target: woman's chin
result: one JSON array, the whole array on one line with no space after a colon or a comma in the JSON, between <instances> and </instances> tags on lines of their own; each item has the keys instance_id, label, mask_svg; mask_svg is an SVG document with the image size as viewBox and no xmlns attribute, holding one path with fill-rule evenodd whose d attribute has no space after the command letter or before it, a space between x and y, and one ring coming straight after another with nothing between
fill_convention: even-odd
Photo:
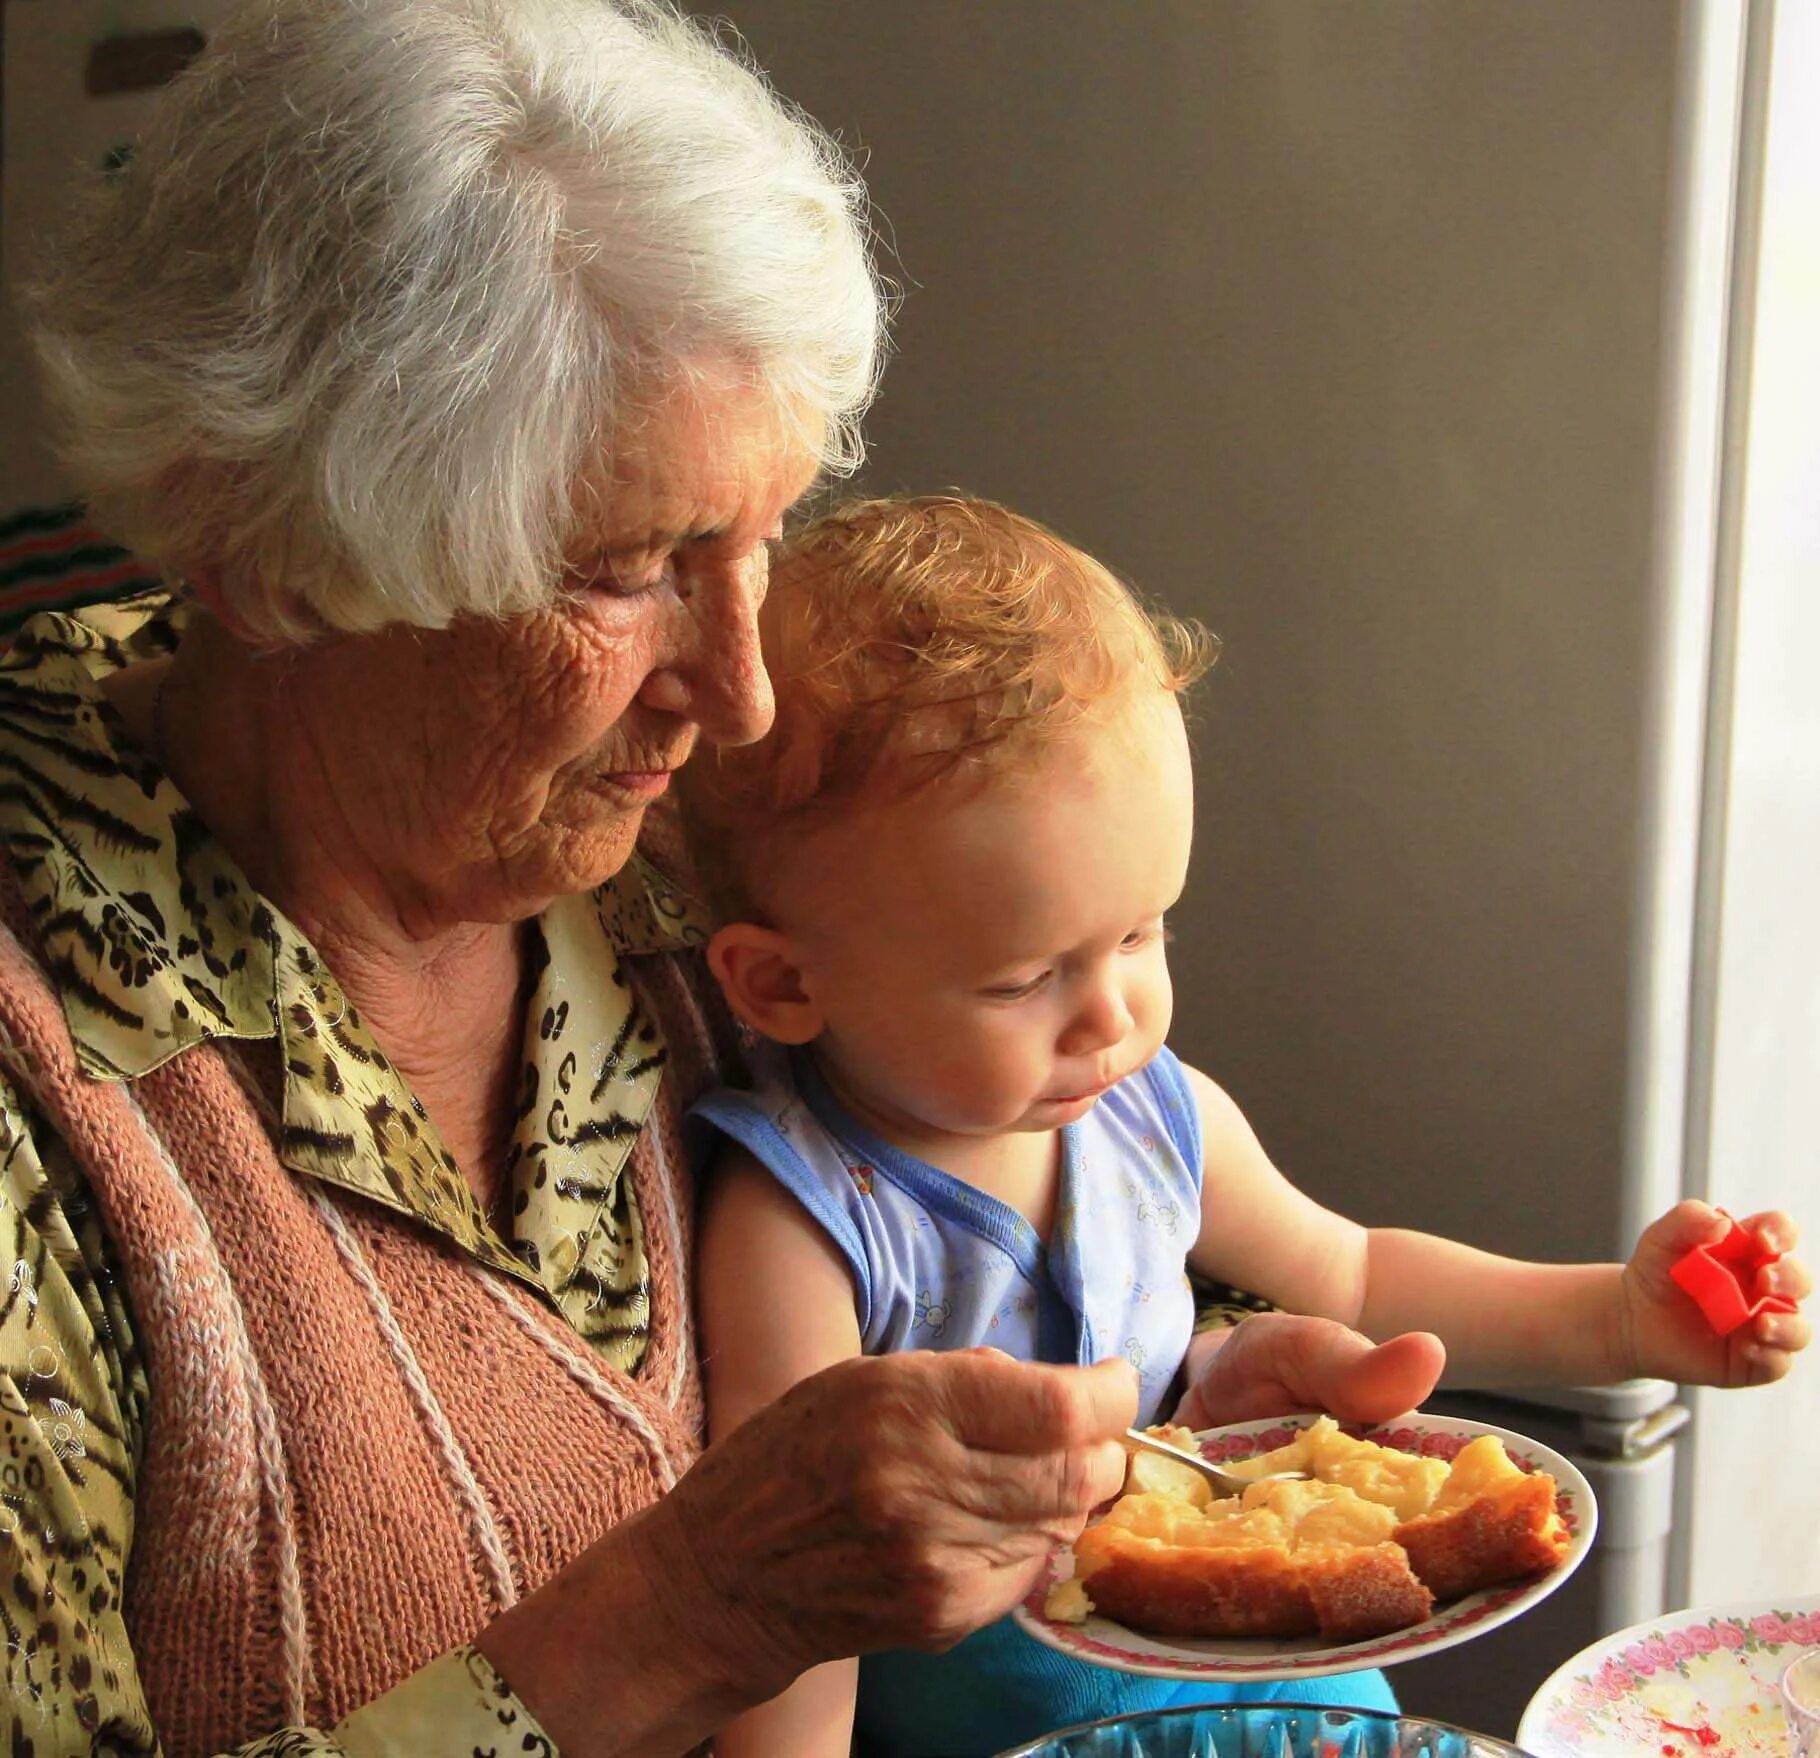
<instances>
[{"instance_id":1,"label":"woman's chin","mask_svg":"<svg viewBox=\"0 0 1820 1758\"><path fill-rule=\"evenodd\" d=\"M547 872L550 896L592 892L621 873L636 847L644 814L642 808L635 811L617 814L611 824L593 827L554 850Z\"/></svg>"},{"instance_id":2,"label":"woman's chin","mask_svg":"<svg viewBox=\"0 0 1820 1758\"><path fill-rule=\"evenodd\" d=\"M503 922L523 920L537 914L559 897L591 893L618 875L636 847L643 810L614 814L610 822L577 826L543 824L461 888L453 901L459 919Z\"/></svg>"}]
</instances>

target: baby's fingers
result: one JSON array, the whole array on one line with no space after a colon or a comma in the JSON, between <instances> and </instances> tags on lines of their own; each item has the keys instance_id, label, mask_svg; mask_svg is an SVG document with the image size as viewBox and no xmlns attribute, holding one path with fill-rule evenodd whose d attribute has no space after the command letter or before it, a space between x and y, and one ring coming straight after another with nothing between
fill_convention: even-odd
<instances>
[{"instance_id":1,"label":"baby's fingers","mask_svg":"<svg viewBox=\"0 0 1820 1758\"><path fill-rule=\"evenodd\" d=\"M1721 1210L1696 1199L1688 1199L1679 1203L1645 1229L1638 1242L1637 1257L1660 1263L1674 1260L1697 1246L1714 1245L1725 1236L1730 1224Z\"/></svg>"},{"instance_id":2,"label":"baby's fingers","mask_svg":"<svg viewBox=\"0 0 1820 1758\"><path fill-rule=\"evenodd\" d=\"M1799 1313L1762 1313L1754 1319L1747 1330L1734 1339L1734 1371L1737 1376L1733 1383L1748 1386L1766 1385L1782 1379L1791 1369L1795 1355L1808 1347L1812 1336L1809 1321Z\"/></svg>"},{"instance_id":3,"label":"baby's fingers","mask_svg":"<svg viewBox=\"0 0 1820 1758\"><path fill-rule=\"evenodd\" d=\"M1743 1219L1739 1224L1743 1230L1755 1238L1767 1252L1785 1254L1792 1252L1799 1241L1799 1229L1790 1217L1784 1212L1778 1210L1761 1212Z\"/></svg>"},{"instance_id":4,"label":"baby's fingers","mask_svg":"<svg viewBox=\"0 0 1820 1758\"><path fill-rule=\"evenodd\" d=\"M1804 1300L1813 1290L1812 1278L1805 1264L1797 1258L1785 1258L1765 1267L1758 1277L1758 1292L1782 1297L1796 1301Z\"/></svg>"},{"instance_id":5,"label":"baby's fingers","mask_svg":"<svg viewBox=\"0 0 1820 1758\"><path fill-rule=\"evenodd\" d=\"M1769 1348L1753 1341L1744 1345L1741 1351L1742 1373L1731 1383L1736 1387L1744 1388L1764 1386L1776 1383L1788 1374L1793 1364L1793 1357L1785 1351Z\"/></svg>"},{"instance_id":6,"label":"baby's fingers","mask_svg":"<svg viewBox=\"0 0 1820 1758\"><path fill-rule=\"evenodd\" d=\"M1809 1347L1812 1336L1811 1324L1804 1315L1797 1313L1760 1313L1753 1322L1751 1332L1752 1346L1789 1357Z\"/></svg>"}]
</instances>

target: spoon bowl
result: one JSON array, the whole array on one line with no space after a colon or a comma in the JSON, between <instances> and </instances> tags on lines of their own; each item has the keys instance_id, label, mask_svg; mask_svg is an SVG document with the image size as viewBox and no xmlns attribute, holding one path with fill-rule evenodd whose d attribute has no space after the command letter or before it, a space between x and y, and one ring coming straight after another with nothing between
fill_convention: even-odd
<instances>
[{"instance_id":1,"label":"spoon bowl","mask_svg":"<svg viewBox=\"0 0 1820 1758\"><path fill-rule=\"evenodd\" d=\"M1197 1453L1174 1445L1142 1430L1128 1429L1120 1439L1128 1451L1144 1451L1166 1457L1195 1471L1218 1493L1225 1496L1237 1495L1252 1484L1285 1481L1306 1481L1313 1475L1307 1471L1282 1471L1260 1475L1248 1475L1232 1472L1210 1462Z\"/></svg>"}]
</instances>

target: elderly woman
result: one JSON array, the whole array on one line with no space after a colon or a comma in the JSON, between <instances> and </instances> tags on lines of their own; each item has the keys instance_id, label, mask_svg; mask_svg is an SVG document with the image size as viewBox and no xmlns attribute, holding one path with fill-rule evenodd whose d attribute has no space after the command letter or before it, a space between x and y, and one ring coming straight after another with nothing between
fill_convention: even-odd
<instances>
[{"instance_id":1,"label":"elderly woman","mask_svg":"<svg viewBox=\"0 0 1820 1758\"><path fill-rule=\"evenodd\" d=\"M702 937L650 810L696 742L756 739L770 712L752 624L778 522L822 470L850 467L881 347L861 188L831 146L710 35L637 0L267 0L243 12L173 92L135 159L86 212L37 295L41 345L75 469L101 510L183 590L28 626L0 677L0 1223L16 1257L0 1310L0 1513L8 1732L17 1751L678 1754L815 1662L883 1644L945 1642L1002 1613L1121 1472L1113 1436L1134 1407L1125 1368L1031 1368L985 1352L856 1362L816 1378L698 1460L701 1408L688 1305L691 1201L675 1120L736 1047L690 950ZM1233 1417L1313 1402L1379 1415L1425 1391L1433 1354L1283 1318L1240 1328L1197 1392L1202 1415Z\"/></svg>"}]
</instances>

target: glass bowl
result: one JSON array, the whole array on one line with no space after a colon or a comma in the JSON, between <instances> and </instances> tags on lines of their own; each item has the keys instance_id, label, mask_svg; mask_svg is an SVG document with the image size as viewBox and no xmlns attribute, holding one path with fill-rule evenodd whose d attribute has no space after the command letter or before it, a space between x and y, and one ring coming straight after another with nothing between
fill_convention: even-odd
<instances>
[{"instance_id":1,"label":"glass bowl","mask_svg":"<svg viewBox=\"0 0 1820 1758\"><path fill-rule=\"evenodd\" d=\"M1528 1758L1518 1747L1441 1723L1378 1711L1290 1705L1251 1704L1170 1709L1076 1726L1002 1753L998 1758Z\"/></svg>"}]
</instances>

